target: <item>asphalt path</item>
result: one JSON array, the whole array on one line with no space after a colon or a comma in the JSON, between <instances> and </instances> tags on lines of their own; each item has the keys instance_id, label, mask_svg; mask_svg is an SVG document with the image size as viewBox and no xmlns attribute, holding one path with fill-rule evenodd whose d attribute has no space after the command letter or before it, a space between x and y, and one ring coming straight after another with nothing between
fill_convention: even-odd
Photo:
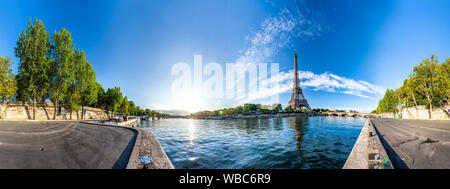
<instances>
[{"instance_id":1,"label":"asphalt path","mask_svg":"<svg viewBox=\"0 0 450 189\"><path fill-rule=\"evenodd\" d=\"M103 126L86 124L75 121L0 121L0 168L5 169L11 168L16 169L73 169L119 169L126 168L137 134L134 130L125 128L110 126Z\"/></svg>"},{"instance_id":2,"label":"asphalt path","mask_svg":"<svg viewBox=\"0 0 450 189\"><path fill-rule=\"evenodd\" d=\"M377 130L381 140L395 168L400 169L450 169L450 121L438 120L410 120L388 119L377 118L371 121Z\"/></svg>"}]
</instances>

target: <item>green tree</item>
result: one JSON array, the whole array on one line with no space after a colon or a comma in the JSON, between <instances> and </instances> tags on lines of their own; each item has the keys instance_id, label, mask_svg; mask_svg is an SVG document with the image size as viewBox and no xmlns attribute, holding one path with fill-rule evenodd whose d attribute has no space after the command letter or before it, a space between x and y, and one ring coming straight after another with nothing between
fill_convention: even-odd
<instances>
[{"instance_id":1,"label":"green tree","mask_svg":"<svg viewBox=\"0 0 450 189\"><path fill-rule=\"evenodd\" d=\"M400 109L397 110L400 112L402 111L402 107L404 106L402 106L404 99L405 101L405 92L403 86L394 90L394 98L395 98L397 103L395 104L398 106L400 106Z\"/></svg>"},{"instance_id":2,"label":"green tree","mask_svg":"<svg viewBox=\"0 0 450 189\"><path fill-rule=\"evenodd\" d=\"M59 102L63 101L68 89L68 84L75 79L75 69L73 69L74 65L74 46L72 41L70 32L63 28L57 33L55 32L51 40L51 44L50 53L53 60L48 73L51 77L50 94L50 98L54 104L54 114L53 119L56 119L57 107Z\"/></svg>"},{"instance_id":3,"label":"green tree","mask_svg":"<svg viewBox=\"0 0 450 189\"><path fill-rule=\"evenodd\" d=\"M129 111L127 112L131 115L136 116L137 111L135 110L137 110L134 102L132 101L128 101L129 107Z\"/></svg>"},{"instance_id":4,"label":"green tree","mask_svg":"<svg viewBox=\"0 0 450 189\"><path fill-rule=\"evenodd\" d=\"M116 87L112 88L108 88L107 92L106 93L106 105L107 103L106 109L107 111L111 111L112 113L117 112L121 104L123 99L122 94L120 90L120 87Z\"/></svg>"},{"instance_id":5,"label":"green tree","mask_svg":"<svg viewBox=\"0 0 450 189\"><path fill-rule=\"evenodd\" d=\"M16 44L15 51L16 57L18 57L20 61L17 75L19 90L22 95L21 98L25 96L31 97L33 101L33 119L35 119L36 105L37 99L41 99L47 92L49 85L49 76L48 72L51 59L48 58L50 42L49 41L49 33L46 31L42 21L35 19L33 23L32 23L30 18L27 29L22 31Z\"/></svg>"},{"instance_id":6,"label":"green tree","mask_svg":"<svg viewBox=\"0 0 450 189\"><path fill-rule=\"evenodd\" d=\"M434 55L431 55L431 57L423 60L418 66L414 66L413 71L413 75L417 80L417 91L426 97L428 103L429 111L429 118L431 118L431 113L433 110L433 106L437 91L435 86L438 73L438 57Z\"/></svg>"},{"instance_id":7,"label":"green tree","mask_svg":"<svg viewBox=\"0 0 450 189\"><path fill-rule=\"evenodd\" d=\"M15 79L15 77L12 71L11 67L13 63L11 61L9 57L4 58L0 56L0 98L4 100L7 98L12 98L15 94L17 90L17 83Z\"/></svg>"},{"instance_id":8,"label":"green tree","mask_svg":"<svg viewBox=\"0 0 450 189\"><path fill-rule=\"evenodd\" d=\"M287 106L284 110L287 112L293 112L296 110L291 107L293 106Z\"/></svg>"},{"instance_id":9,"label":"green tree","mask_svg":"<svg viewBox=\"0 0 450 189\"><path fill-rule=\"evenodd\" d=\"M274 104L275 109L274 107L274 109L275 113L281 111L282 109L282 105L278 103L276 104Z\"/></svg>"},{"instance_id":10,"label":"green tree","mask_svg":"<svg viewBox=\"0 0 450 189\"><path fill-rule=\"evenodd\" d=\"M72 64L68 64L68 69L73 70L73 77L70 78L72 79L67 80L67 89L65 94L63 103L66 110L69 110L70 116L70 121L72 118L72 112L74 111L78 112L79 108L81 104L81 96L82 96L80 88L80 71L85 61L85 56L84 52L77 49L75 52L74 56L72 58Z\"/></svg>"},{"instance_id":11,"label":"green tree","mask_svg":"<svg viewBox=\"0 0 450 189\"><path fill-rule=\"evenodd\" d=\"M442 108L445 106L450 106L450 57L446 59L447 60L440 65L439 64L438 70L438 74L436 78L436 85L435 85L437 92L437 94L440 104Z\"/></svg>"},{"instance_id":12,"label":"green tree","mask_svg":"<svg viewBox=\"0 0 450 189\"><path fill-rule=\"evenodd\" d=\"M377 113L389 112L393 112L396 113L396 107L398 103L395 96L395 91L392 89L387 89L384 96L379 102L379 104L377 108Z\"/></svg>"},{"instance_id":13,"label":"green tree","mask_svg":"<svg viewBox=\"0 0 450 189\"><path fill-rule=\"evenodd\" d=\"M77 70L76 75L78 91L80 92L80 102L82 110L82 114L81 118L83 121L84 117L84 107L89 104L95 103L98 99L96 76L95 72L91 64L86 60L86 56L84 52L82 50L81 52L77 66Z\"/></svg>"},{"instance_id":14,"label":"green tree","mask_svg":"<svg viewBox=\"0 0 450 189\"><path fill-rule=\"evenodd\" d=\"M123 99L119 109L120 112L128 115L129 113L129 109L130 105L127 97L125 96Z\"/></svg>"},{"instance_id":15,"label":"green tree","mask_svg":"<svg viewBox=\"0 0 450 189\"><path fill-rule=\"evenodd\" d=\"M105 109L105 103L106 93L104 89L100 83L98 82L96 82L97 94L97 99L98 97L97 101L93 104L93 107Z\"/></svg>"}]
</instances>

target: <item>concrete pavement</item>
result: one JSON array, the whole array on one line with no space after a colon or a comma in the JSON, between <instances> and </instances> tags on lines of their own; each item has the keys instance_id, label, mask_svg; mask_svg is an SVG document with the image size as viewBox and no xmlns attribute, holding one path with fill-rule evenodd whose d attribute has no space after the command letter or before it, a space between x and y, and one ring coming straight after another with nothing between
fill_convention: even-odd
<instances>
[{"instance_id":1,"label":"concrete pavement","mask_svg":"<svg viewBox=\"0 0 450 189\"><path fill-rule=\"evenodd\" d=\"M440 169L450 169L450 121L432 120L406 120L392 119L378 118L371 121L380 134L380 138L395 168L400 169L419 169L423 168Z\"/></svg>"},{"instance_id":2,"label":"concrete pavement","mask_svg":"<svg viewBox=\"0 0 450 189\"><path fill-rule=\"evenodd\" d=\"M0 168L51 168L103 168L107 169L116 168L126 168L130 156L135 142L137 133L136 130L119 127L109 127L99 126L72 121L0 121Z\"/></svg>"}]
</instances>

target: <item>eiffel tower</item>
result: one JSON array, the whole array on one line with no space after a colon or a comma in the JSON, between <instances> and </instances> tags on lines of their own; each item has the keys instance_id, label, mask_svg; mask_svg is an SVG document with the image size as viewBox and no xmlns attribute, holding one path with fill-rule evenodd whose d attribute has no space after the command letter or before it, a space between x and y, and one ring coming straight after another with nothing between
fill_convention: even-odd
<instances>
[{"instance_id":1,"label":"eiffel tower","mask_svg":"<svg viewBox=\"0 0 450 189\"><path fill-rule=\"evenodd\" d=\"M311 111L311 109L306 99L303 94L302 90L299 83L298 72L297 59L297 55L298 54L294 53L294 84L292 92L292 95L288 105L288 107L292 107L294 109L301 110L303 107L307 109L307 111Z\"/></svg>"}]
</instances>

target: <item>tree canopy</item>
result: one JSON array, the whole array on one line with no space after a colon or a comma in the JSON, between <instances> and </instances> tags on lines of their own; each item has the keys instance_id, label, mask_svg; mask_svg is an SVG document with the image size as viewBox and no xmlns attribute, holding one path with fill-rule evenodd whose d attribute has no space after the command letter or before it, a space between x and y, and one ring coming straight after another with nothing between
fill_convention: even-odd
<instances>
[{"instance_id":1,"label":"tree canopy","mask_svg":"<svg viewBox=\"0 0 450 189\"><path fill-rule=\"evenodd\" d=\"M12 63L9 57L4 58L0 56L0 98L4 100L7 98L12 98L16 94L17 88L17 83L14 75L11 68L12 64Z\"/></svg>"},{"instance_id":2,"label":"tree canopy","mask_svg":"<svg viewBox=\"0 0 450 189\"><path fill-rule=\"evenodd\" d=\"M443 108L450 105L450 58L447 58L444 62L440 63L438 58L436 55L432 55L428 58L424 59L417 65L413 67L413 72L404 81L402 86L396 90L388 89L383 98L379 102L376 113L389 112L398 113L402 107L416 107L420 105L424 105L430 110L429 118L431 118L431 112L436 108Z\"/></svg>"},{"instance_id":3,"label":"tree canopy","mask_svg":"<svg viewBox=\"0 0 450 189\"><path fill-rule=\"evenodd\" d=\"M35 19L33 23L30 19L26 30L22 31L16 44L15 55L20 59L17 78L19 83L20 91L22 94L32 98L33 102L33 119L35 119L35 109L36 100L42 98L47 92L49 86L50 76L49 71L51 59L48 57L50 44L49 39L49 32L46 31L42 21Z\"/></svg>"}]
</instances>

